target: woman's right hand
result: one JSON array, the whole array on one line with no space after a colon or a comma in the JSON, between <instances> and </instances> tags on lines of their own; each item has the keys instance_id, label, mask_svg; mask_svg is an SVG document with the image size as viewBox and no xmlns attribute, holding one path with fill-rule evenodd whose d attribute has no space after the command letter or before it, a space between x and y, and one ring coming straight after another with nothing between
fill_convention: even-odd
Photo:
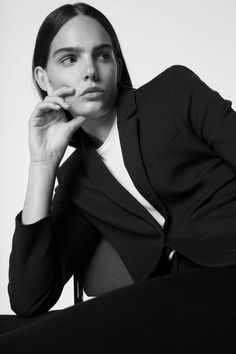
<instances>
[{"instance_id":1,"label":"woman's right hand","mask_svg":"<svg viewBox=\"0 0 236 354\"><path fill-rule=\"evenodd\" d=\"M75 89L65 86L62 87L54 91L49 82L47 83L48 89L48 94L43 101L37 104L29 120L29 142L31 163L53 163L59 165L70 139L73 134L85 120L85 117L79 116L73 118L72 120L68 121L64 112L63 109L68 110L69 106L65 99L66 96L74 95Z\"/></svg>"}]
</instances>

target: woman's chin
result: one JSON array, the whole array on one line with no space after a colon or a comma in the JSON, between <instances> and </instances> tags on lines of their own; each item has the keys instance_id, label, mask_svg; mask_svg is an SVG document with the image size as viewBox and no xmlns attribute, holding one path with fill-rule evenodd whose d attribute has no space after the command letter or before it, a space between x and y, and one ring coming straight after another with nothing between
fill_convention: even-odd
<instances>
[{"instance_id":1,"label":"woman's chin","mask_svg":"<svg viewBox=\"0 0 236 354\"><path fill-rule=\"evenodd\" d=\"M106 110L98 104L96 106L95 104L92 106L83 108L83 110L80 106L80 109L76 109L76 107L71 107L70 112L73 117L79 116L83 116L86 118L92 118L101 116L105 114L106 112Z\"/></svg>"}]
</instances>

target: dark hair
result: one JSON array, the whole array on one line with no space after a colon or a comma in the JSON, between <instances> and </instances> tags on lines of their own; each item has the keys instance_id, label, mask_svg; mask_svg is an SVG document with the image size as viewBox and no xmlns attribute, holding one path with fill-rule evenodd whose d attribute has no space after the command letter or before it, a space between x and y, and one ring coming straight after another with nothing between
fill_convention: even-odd
<instances>
[{"instance_id":1,"label":"dark hair","mask_svg":"<svg viewBox=\"0 0 236 354\"><path fill-rule=\"evenodd\" d=\"M34 70L36 66L46 67L47 62L49 54L50 48L51 43L57 33L65 23L74 17L79 15L83 15L90 16L101 24L110 36L114 52L116 59L121 58L123 65L121 75L119 82L122 85L127 85L132 87L132 83L121 49L116 33L114 29L108 19L100 11L93 7L85 3L80 2L73 4L67 4L60 7L56 9L47 16L41 26L38 32L35 45L32 64L32 72L33 80L36 86L37 90L39 94L42 99L48 94L40 88L34 76Z\"/></svg>"}]
</instances>

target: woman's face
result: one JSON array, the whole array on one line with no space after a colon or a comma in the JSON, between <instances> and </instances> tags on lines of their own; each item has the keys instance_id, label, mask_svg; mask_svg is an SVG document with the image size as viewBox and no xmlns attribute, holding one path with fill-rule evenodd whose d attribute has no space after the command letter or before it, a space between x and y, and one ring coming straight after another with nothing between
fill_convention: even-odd
<instances>
[{"instance_id":1,"label":"woman's face","mask_svg":"<svg viewBox=\"0 0 236 354\"><path fill-rule=\"evenodd\" d=\"M46 68L47 76L54 90L62 86L68 86L75 89L75 94L72 96L68 96L64 99L71 105L69 110L72 116L80 115L88 117L98 117L109 113L114 106L117 95L117 86L118 72L121 67L120 61L117 61L114 54L110 37L103 27L95 20L87 16L81 15L75 17L67 22L58 32L51 43L49 56ZM105 91L101 93L82 94L86 88L97 86Z\"/></svg>"}]
</instances>

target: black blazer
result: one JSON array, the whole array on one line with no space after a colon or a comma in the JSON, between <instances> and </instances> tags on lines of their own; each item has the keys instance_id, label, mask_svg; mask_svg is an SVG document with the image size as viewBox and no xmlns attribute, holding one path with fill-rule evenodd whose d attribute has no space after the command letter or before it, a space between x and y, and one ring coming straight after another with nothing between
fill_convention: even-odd
<instances>
[{"instance_id":1,"label":"black blazer","mask_svg":"<svg viewBox=\"0 0 236 354\"><path fill-rule=\"evenodd\" d=\"M17 215L10 266L9 293L13 303L17 303L15 293L19 291L19 270L24 273L25 287L30 274L26 267L25 256L30 254L28 264L40 265L37 269L37 291L28 295L33 310L33 301L43 308L48 308L57 300L65 283L73 273L80 263L82 264L100 238L105 236L116 249L136 282L147 278L158 264L165 246L176 250L181 254L200 265L212 267L236 264L236 113L231 107L231 101L223 99L218 92L211 89L191 70L181 65L175 65L168 68L142 87L135 89L130 87L120 86L117 102L118 129L124 161L127 169L137 189L166 219L163 229L138 201L118 183L106 167L95 150L92 141L81 128L75 133L78 147L58 170L58 184L53 202L51 215L31 225L21 225L20 220L21 212ZM18 253L18 262L16 258L16 249Z\"/></svg>"}]
</instances>

